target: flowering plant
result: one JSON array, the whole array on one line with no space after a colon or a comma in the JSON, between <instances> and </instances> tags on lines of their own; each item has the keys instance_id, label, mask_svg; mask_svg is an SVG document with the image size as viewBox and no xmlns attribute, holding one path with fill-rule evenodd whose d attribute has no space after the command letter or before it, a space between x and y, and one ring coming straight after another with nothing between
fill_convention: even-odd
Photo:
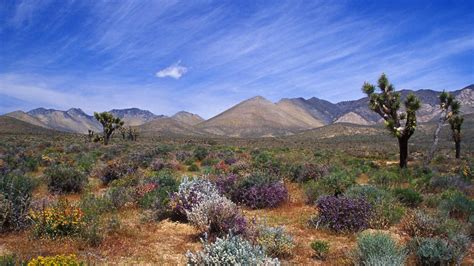
<instances>
[{"instance_id":1,"label":"flowering plant","mask_svg":"<svg viewBox=\"0 0 474 266\"><path fill-rule=\"evenodd\" d=\"M39 256L36 258L31 259L27 264L27 266L38 266L43 265L54 266L58 265L67 266L79 266L84 265L84 263L79 261L76 256L77 255L71 254L73 255L62 255L50 256L42 257L44 256Z\"/></svg>"},{"instance_id":2,"label":"flowering plant","mask_svg":"<svg viewBox=\"0 0 474 266\"><path fill-rule=\"evenodd\" d=\"M31 211L29 215L30 218L33 222L33 232L37 237L46 236L54 239L55 238L61 236L66 236L77 235L85 224L84 213L79 207L72 206L67 200L60 200L55 206L44 208L38 211Z\"/></svg>"}]
</instances>

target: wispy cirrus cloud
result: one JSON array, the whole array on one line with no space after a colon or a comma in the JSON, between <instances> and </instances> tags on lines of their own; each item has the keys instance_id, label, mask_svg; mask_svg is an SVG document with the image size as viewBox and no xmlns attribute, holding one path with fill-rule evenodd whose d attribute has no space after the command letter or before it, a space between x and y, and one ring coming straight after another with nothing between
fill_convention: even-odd
<instances>
[{"instance_id":1,"label":"wispy cirrus cloud","mask_svg":"<svg viewBox=\"0 0 474 266\"><path fill-rule=\"evenodd\" d=\"M258 94L275 101L284 97L318 97L332 101L348 100L363 97L359 87L365 81L372 81L385 71L398 88L417 89L455 90L474 82L474 3L458 2L449 4L414 1L404 5L387 2L359 5L355 2L301 1L283 1L269 5L254 2L138 1L109 2L105 1L43 1L38 5L22 2L0 3L0 66L0 94L8 98L8 106L0 101L0 110L7 111L15 108L15 104L22 108L44 106L68 107L72 104L85 110L104 109L108 107L132 106L149 109L156 113L171 114L183 109L210 117L244 99ZM175 62L179 57L186 64L157 65L157 62Z\"/></svg>"},{"instance_id":2,"label":"wispy cirrus cloud","mask_svg":"<svg viewBox=\"0 0 474 266\"><path fill-rule=\"evenodd\" d=\"M159 71L156 74L157 77L161 78L172 77L170 78L178 79L182 77L188 70L186 67L180 65L181 61L178 61L178 62Z\"/></svg>"}]
</instances>

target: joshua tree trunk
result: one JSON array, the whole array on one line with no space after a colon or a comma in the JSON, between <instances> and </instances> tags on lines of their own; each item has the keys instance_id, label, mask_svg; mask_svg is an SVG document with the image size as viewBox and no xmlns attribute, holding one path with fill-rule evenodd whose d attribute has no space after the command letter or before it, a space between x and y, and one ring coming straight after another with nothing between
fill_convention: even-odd
<instances>
[{"instance_id":1,"label":"joshua tree trunk","mask_svg":"<svg viewBox=\"0 0 474 266\"><path fill-rule=\"evenodd\" d=\"M426 158L425 165L429 165L432 160L438 144L439 140L439 134L442 126L445 122L446 120L442 112L438 122L437 127L435 131L433 139L433 143L428 154Z\"/></svg>"},{"instance_id":2,"label":"joshua tree trunk","mask_svg":"<svg viewBox=\"0 0 474 266\"><path fill-rule=\"evenodd\" d=\"M408 140L409 138L405 136L403 136L398 138L399 145L400 159L400 163L399 161L400 168L405 168L407 167L408 151Z\"/></svg>"},{"instance_id":3,"label":"joshua tree trunk","mask_svg":"<svg viewBox=\"0 0 474 266\"><path fill-rule=\"evenodd\" d=\"M459 159L460 158L461 142L460 140L456 141L455 141L456 157L456 159Z\"/></svg>"}]
</instances>

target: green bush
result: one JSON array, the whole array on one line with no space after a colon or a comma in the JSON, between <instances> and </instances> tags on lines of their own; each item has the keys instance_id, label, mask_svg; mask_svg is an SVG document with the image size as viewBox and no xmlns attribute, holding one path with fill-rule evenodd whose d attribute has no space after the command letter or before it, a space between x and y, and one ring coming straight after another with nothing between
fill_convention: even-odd
<instances>
[{"instance_id":1,"label":"green bush","mask_svg":"<svg viewBox=\"0 0 474 266\"><path fill-rule=\"evenodd\" d=\"M0 211L2 212L0 215L0 232L14 230L18 230L26 227L29 223L28 212L31 202L32 191L36 185L32 179L24 175L10 174L0 177Z\"/></svg>"},{"instance_id":2,"label":"green bush","mask_svg":"<svg viewBox=\"0 0 474 266\"><path fill-rule=\"evenodd\" d=\"M440 238L414 238L410 244L413 251L416 256L418 261L420 265L449 265L454 264L458 265L462 260L470 244L469 238L465 236L459 235L447 240Z\"/></svg>"},{"instance_id":3,"label":"green bush","mask_svg":"<svg viewBox=\"0 0 474 266\"><path fill-rule=\"evenodd\" d=\"M171 215L171 211L169 207L170 197L173 193L178 191L179 182L175 179L171 173L165 171L160 173L157 175L147 179L143 185L138 187L139 189L146 188L153 188L138 193L139 195L138 202L141 207L147 209L152 209L154 218L160 220L167 217Z\"/></svg>"},{"instance_id":4,"label":"green bush","mask_svg":"<svg viewBox=\"0 0 474 266\"><path fill-rule=\"evenodd\" d=\"M200 168L194 163L193 163L188 167L188 171L192 172L196 172L200 170Z\"/></svg>"},{"instance_id":5,"label":"green bush","mask_svg":"<svg viewBox=\"0 0 474 266\"><path fill-rule=\"evenodd\" d=\"M443 213L451 217L460 218L467 220L470 216L474 215L474 201L469 198L462 193L456 190L447 190L441 194L441 199L438 206L439 210Z\"/></svg>"},{"instance_id":6,"label":"green bush","mask_svg":"<svg viewBox=\"0 0 474 266\"><path fill-rule=\"evenodd\" d=\"M385 170L381 170L374 173L374 174L370 176L370 182L373 184L383 187L389 187L395 184L401 183L400 182L401 178L399 173L392 172L392 171Z\"/></svg>"},{"instance_id":7,"label":"green bush","mask_svg":"<svg viewBox=\"0 0 474 266\"><path fill-rule=\"evenodd\" d=\"M393 193L398 200L403 204L408 207L414 208L418 206L423 200L421 194L414 190L410 188L398 188L393 190Z\"/></svg>"},{"instance_id":8,"label":"green bush","mask_svg":"<svg viewBox=\"0 0 474 266\"><path fill-rule=\"evenodd\" d=\"M403 265L406 259L407 253L403 247L399 247L393 239L388 235L380 232L372 233L364 232L358 235L357 242L357 247L355 253L355 260L361 265L373 266L384 265Z\"/></svg>"},{"instance_id":9,"label":"green bush","mask_svg":"<svg viewBox=\"0 0 474 266\"><path fill-rule=\"evenodd\" d=\"M55 165L50 167L46 170L45 174L48 180L48 187L50 191L57 193L69 193L73 192L77 193L82 191L84 187L88 180L86 175L82 172L72 167L65 166L61 165Z\"/></svg>"},{"instance_id":10,"label":"green bush","mask_svg":"<svg viewBox=\"0 0 474 266\"><path fill-rule=\"evenodd\" d=\"M0 265L5 266L12 266L23 265L25 264L20 261L15 254L8 254L6 255L0 255Z\"/></svg>"},{"instance_id":11,"label":"green bush","mask_svg":"<svg viewBox=\"0 0 474 266\"><path fill-rule=\"evenodd\" d=\"M327 195L332 195L336 196L341 194L345 192L348 188L355 184L355 177L342 170L336 170L327 175L322 177L318 180L314 181L314 180L307 182L303 185L305 192L307 198L309 202L313 202L317 200L320 196Z\"/></svg>"},{"instance_id":12,"label":"green bush","mask_svg":"<svg viewBox=\"0 0 474 266\"><path fill-rule=\"evenodd\" d=\"M194 150L193 155L197 160L201 161L205 159L209 154L209 151L205 148L201 146L199 146Z\"/></svg>"},{"instance_id":13,"label":"green bush","mask_svg":"<svg viewBox=\"0 0 474 266\"><path fill-rule=\"evenodd\" d=\"M272 257L276 257L280 258L292 256L295 245L293 238L287 233L285 231L283 227L275 227L261 226L258 231L257 243L262 246L265 250L266 254Z\"/></svg>"},{"instance_id":14,"label":"green bush","mask_svg":"<svg viewBox=\"0 0 474 266\"><path fill-rule=\"evenodd\" d=\"M325 260L326 259L329 252L330 247L329 242L321 240L314 240L310 245L313 250L315 253L315 257L321 260Z\"/></svg>"}]
</instances>

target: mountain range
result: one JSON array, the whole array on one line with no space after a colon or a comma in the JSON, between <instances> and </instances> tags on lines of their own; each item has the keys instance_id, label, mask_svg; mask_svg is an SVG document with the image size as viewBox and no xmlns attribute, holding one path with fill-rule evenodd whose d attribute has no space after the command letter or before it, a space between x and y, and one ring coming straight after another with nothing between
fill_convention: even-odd
<instances>
[{"instance_id":1,"label":"mountain range","mask_svg":"<svg viewBox=\"0 0 474 266\"><path fill-rule=\"evenodd\" d=\"M286 98L274 103L260 96L256 96L239 103L227 110L207 120L198 115L183 111L179 112L172 116L156 115L149 111L136 108L109 110L113 115L122 119L127 126L135 127L141 132L148 135L161 134L197 135L209 135L235 137L262 137L292 135L299 132L338 123L348 123L360 125L372 125L381 121L380 116L368 109L368 98L366 97L357 100L332 103L315 97L307 99L301 98ZM77 108L72 108L66 111L38 108L27 112L17 111L3 115L46 129L77 133L87 133L89 129L98 132L102 129L99 122L92 116ZM428 122L439 116L438 97L441 92L430 90L421 90L415 91L401 90L402 100L410 93L414 93L423 103L417 114L418 122ZM459 90L450 92L462 103L462 110L464 114L474 113L474 84Z\"/></svg>"}]
</instances>

